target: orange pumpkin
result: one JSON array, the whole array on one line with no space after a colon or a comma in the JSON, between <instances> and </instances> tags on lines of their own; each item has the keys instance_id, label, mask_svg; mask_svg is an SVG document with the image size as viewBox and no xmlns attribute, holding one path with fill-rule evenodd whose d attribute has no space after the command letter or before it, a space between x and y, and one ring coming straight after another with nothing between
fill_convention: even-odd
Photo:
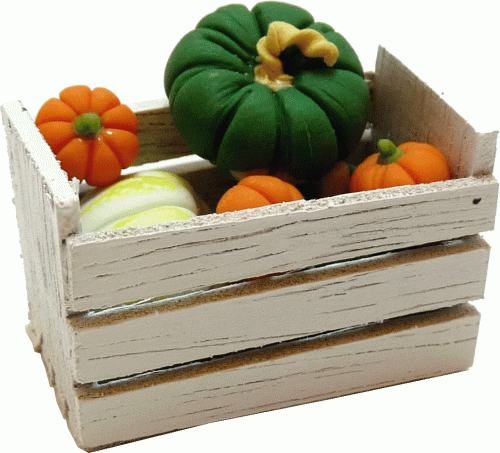
<instances>
[{"instance_id":1,"label":"orange pumpkin","mask_svg":"<svg viewBox=\"0 0 500 453\"><path fill-rule=\"evenodd\" d=\"M383 139L378 142L379 153L372 154L363 161L356 169L351 176L350 191L355 192L406 185L412 185L447 180L451 177L449 164L442 152L430 144L413 142L403 143L398 147L389 140Z\"/></svg>"},{"instance_id":2,"label":"orange pumpkin","mask_svg":"<svg viewBox=\"0 0 500 453\"><path fill-rule=\"evenodd\" d=\"M66 171L70 179L74 177L93 186L107 186L119 179L122 169L130 166L138 155L139 150L137 117L130 108L122 104L114 93L104 88L91 89L83 85L69 87L61 91L58 98L51 98L42 105L35 119L35 123L61 164L61 168Z\"/></svg>"},{"instance_id":3,"label":"orange pumpkin","mask_svg":"<svg viewBox=\"0 0 500 453\"><path fill-rule=\"evenodd\" d=\"M252 175L244 178L223 194L216 208L216 213L235 211L291 201L301 200L303 197L299 190L292 185L276 177L267 175Z\"/></svg>"},{"instance_id":4,"label":"orange pumpkin","mask_svg":"<svg viewBox=\"0 0 500 453\"><path fill-rule=\"evenodd\" d=\"M321 198L334 196L344 194L350 192L350 182L351 176L355 168L354 166L349 164L344 161L339 161L333 168L322 177L319 187L320 191L319 196Z\"/></svg>"}]
</instances>

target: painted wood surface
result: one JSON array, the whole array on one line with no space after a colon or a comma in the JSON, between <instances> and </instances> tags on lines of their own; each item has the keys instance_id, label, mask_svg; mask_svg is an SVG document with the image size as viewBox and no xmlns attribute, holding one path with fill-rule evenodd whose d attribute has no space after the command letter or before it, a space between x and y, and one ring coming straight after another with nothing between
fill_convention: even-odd
<instances>
[{"instance_id":1,"label":"painted wood surface","mask_svg":"<svg viewBox=\"0 0 500 453\"><path fill-rule=\"evenodd\" d=\"M140 146L140 153L135 164L138 165L145 163L152 162L193 154L180 135L170 112L167 98L165 98L156 101L140 103L130 105L131 108L137 115L139 123L139 131L138 135Z\"/></svg>"},{"instance_id":2,"label":"painted wood surface","mask_svg":"<svg viewBox=\"0 0 500 453\"><path fill-rule=\"evenodd\" d=\"M418 312L433 310L483 298L490 248L480 237L470 237L463 240L353 261L332 266L205 291L177 298L154 301L72 318L69 322L75 382L88 383L112 379L258 347L358 325L364 325Z\"/></svg>"},{"instance_id":3,"label":"painted wood surface","mask_svg":"<svg viewBox=\"0 0 500 453\"><path fill-rule=\"evenodd\" d=\"M480 316L472 306L462 305L428 314L407 317L388 323L333 336L271 348L265 348L257 352L224 358L197 366L170 370L138 379L77 388L79 402L78 413L68 413L70 418L78 418L81 428L72 432L79 446L88 450L225 419L326 399L464 370L472 366Z\"/></svg>"},{"instance_id":4,"label":"painted wood surface","mask_svg":"<svg viewBox=\"0 0 500 453\"><path fill-rule=\"evenodd\" d=\"M27 331L35 350L44 352L43 357L49 384L55 388L56 398L63 415L75 409L76 400L72 388L73 382L69 367L71 350L66 333L66 318L62 315L61 307L66 296L67 267L64 260L64 243L62 239L74 231L79 208L78 196L75 187L71 185L57 163L52 152L41 138L29 115L20 103L13 103L2 107L2 115L7 134L9 157L21 248L25 273L30 322Z\"/></svg>"},{"instance_id":5,"label":"painted wood surface","mask_svg":"<svg viewBox=\"0 0 500 453\"><path fill-rule=\"evenodd\" d=\"M493 229L497 202L498 184L493 177L482 177L350 194L317 200L295 202L230 213L201 216L187 221L137 230L68 238L68 258L70 277L70 291L66 309L70 312L96 310L150 297L170 295L240 280L400 249L475 234Z\"/></svg>"},{"instance_id":6,"label":"painted wood surface","mask_svg":"<svg viewBox=\"0 0 500 453\"><path fill-rule=\"evenodd\" d=\"M389 138L398 144L408 141L418 141L433 144L446 155L450 163L453 175L458 178L484 174L492 174L495 159L498 131L478 130L452 108L422 80L383 47L379 47L376 63L376 76L373 97L372 119L375 133L375 140L382 138Z\"/></svg>"}]
</instances>

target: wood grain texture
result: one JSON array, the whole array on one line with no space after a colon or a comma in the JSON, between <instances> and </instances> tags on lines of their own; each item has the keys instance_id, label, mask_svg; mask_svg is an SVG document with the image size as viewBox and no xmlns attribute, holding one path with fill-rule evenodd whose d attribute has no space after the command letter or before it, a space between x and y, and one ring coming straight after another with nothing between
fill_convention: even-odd
<instances>
[{"instance_id":1,"label":"wood grain texture","mask_svg":"<svg viewBox=\"0 0 500 453\"><path fill-rule=\"evenodd\" d=\"M419 141L433 144L446 155L450 163L453 175L458 178L484 174L492 174L496 152L497 131L477 130L452 108L424 82L383 47L379 47L376 64L375 88L373 94L373 113L372 118L376 139L389 138L398 144L408 141Z\"/></svg>"},{"instance_id":2,"label":"wood grain texture","mask_svg":"<svg viewBox=\"0 0 500 453\"><path fill-rule=\"evenodd\" d=\"M74 317L69 320L70 337L74 350L72 357L75 382L88 383L112 379L258 347L358 325L363 325L419 312L433 310L483 298L490 247L480 237L470 237L462 240L347 262L332 266L210 290L174 298L127 306L120 309Z\"/></svg>"},{"instance_id":3,"label":"wood grain texture","mask_svg":"<svg viewBox=\"0 0 500 453\"><path fill-rule=\"evenodd\" d=\"M30 233L26 223L30 217L32 223L55 223L57 227L56 233L62 239L78 232L79 205L77 180L68 181L67 175L61 168L59 163L36 126L31 116L20 102L12 102L1 107L3 122L5 126L11 170L13 188L18 197L20 203L26 201L21 197L27 197L20 190L16 190L18 186L31 184L32 196L41 197L44 192L51 201L53 208L50 218L38 217L30 209L30 202L15 208L21 235ZM27 182L20 179L28 177L20 166L24 159L30 167L32 173L28 176L37 180L32 182ZM22 219L27 219L24 223Z\"/></svg>"},{"instance_id":4,"label":"wood grain texture","mask_svg":"<svg viewBox=\"0 0 500 453\"><path fill-rule=\"evenodd\" d=\"M57 401L63 415L75 410L76 401L72 387L72 379L69 367L71 350L66 333L66 320L61 313L61 307L66 296L67 267L64 261L64 240L68 234L74 233L79 206L78 195L56 162L53 154L34 125L29 115L19 102L2 106L2 115L7 134L9 158L18 225L20 232L20 242L25 273L30 322L27 331L35 349L44 351L44 363L50 385L55 387Z\"/></svg>"},{"instance_id":5,"label":"wood grain texture","mask_svg":"<svg viewBox=\"0 0 500 453\"><path fill-rule=\"evenodd\" d=\"M306 342L289 344L276 348L266 348L252 353L228 357L191 367L166 370L162 373L144 376L140 379L112 382L105 385L86 386L76 389L79 400L78 413L68 415L80 419L80 429L72 432L78 445L85 450L93 450L136 439L212 422L345 395L463 370L472 366L480 316L472 306L464 305L424 315L406 317L392 322L339 335L326 336Z\"/></svg>"},{"instance_id":6,"label":"wood grain texture","mask_svg":"<svg viewBox=\"0 0 500 453\"><path fill-rule=\"evenodd\" d=\"M371 191L316 200L287 203L232 213L202 216L186 221L139 230L76 236L68 239L68 258L70 277L70 292L66 308L70 312L96 310L136 300L191 291L215 285L369 255L475 234L493 229L499 185L493 177L473 178Z\"/></svg>"},{"instance_id":7,"label":"wood grain texture","mask_svg":"<svg viewBox=\"0 0 500 453\"><path fill-rule=\"evenodd\" d=\"M139 165L145 163L159 161L191 154L192 153L179 133L171 114L167 98L159 100L130 105L131 109L136 113L139 123L139 131L138 135L140 146L140 154L133 165Z\"/></svg>"}]
</instances>

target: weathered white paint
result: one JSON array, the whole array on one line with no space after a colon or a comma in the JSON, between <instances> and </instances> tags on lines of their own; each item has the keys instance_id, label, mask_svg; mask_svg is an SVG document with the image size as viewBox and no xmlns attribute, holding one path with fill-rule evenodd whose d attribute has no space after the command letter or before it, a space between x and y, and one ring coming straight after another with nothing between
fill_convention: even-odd
<instances>
[{"instance_id":1,"label":"weathered white paint","mask_svg":"<svg viewBox=\"0 0 500 453\"><path fill-rule=\"evenodd\" d=\"M187 221L143 229L73 237L68 240L68 259L70 275L70 296L66 302L69 313L96 310L150 297L169 295L216 285L348 259L475 234L493 229L497 202L498 184L492 177L472 177L433 184L393 188L310 201L301 201L230 213L201 216Z\"/></svg>"},{"instance_id":2,"label":"weathered white paint","mask_svg":"<svg viewBox=\"0 0 500 453\"><path fill-rule=\"evenodd\" d=\"M477 129L447 104L441 96L434 91L385 49L380 47L377 55L375 87L373 94L373 120L376 139L389 138L398 144L408 141L417 141L431 143L442 151L448 158L454 175L458 178L492 173L495 159L498 131L487 131Z\"/></svg>"},{"instance_id":3,"label":"weathered white paint","mask_svg":"<svg viewBox=\"0 0 500 453\"><path fill-rule=\"evenodd\" d=\"M68 416L80 419L80 429L73 434L79 446L87 450L212 422L295 405L307 403L464 370L472 366L479 322L479 314L472 306L457 307L352 332L319 339L315 341L291 344L273 349L266 348L253 354L230 357L204 365L170 370L138 379L119 381L109 385L77 389L79 400L78 412Z\"/></svg>"},{"instance_id":4,"label":"weathered white paint","mask_svg":"<svg viewBox=\"0 0 500 453\"><path fill-rule=\"evenodd\" d=\"M44 352L43 357L50 386L54 386L58 404L63 414L76 410L76 399L72 389L73 381L68 365L72 349L67 333L67 323L61 309L67 296L67 267L64 256L64 240L67 236L76 232L78 227L79 203L77 192L62 170L27 112L19 102L2 106L2 115L6 131L14 196L26 282L30 324L27 331L35 350Z\"/></svg>"},{"instance_id":5,"label":"weathered white paint","mask_svg":"<svg viewBox=\"0 0 500 453\"><path fill-rule=\"evenodd\" d=\"M106 310L102 313L71 318L69 325L74 351L72 358L75 381L81 383L102 381L184 363L318 334L357 325L364 325L418 312L433 310L483 298L490 247L480 237L470 237L463 240L357 260L312 270L194 293L182 297L124 307L120 310Z\"/></svg>"}]
</instances>

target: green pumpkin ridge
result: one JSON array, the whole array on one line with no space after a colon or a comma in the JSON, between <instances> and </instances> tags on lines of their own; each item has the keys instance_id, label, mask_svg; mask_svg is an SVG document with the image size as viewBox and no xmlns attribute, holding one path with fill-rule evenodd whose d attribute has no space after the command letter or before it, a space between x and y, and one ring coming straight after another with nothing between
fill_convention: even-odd
<instances>
[{"instance_id":1,"label":"green pumpkin ridge","mask_svg":"<svg viewBox=\"0 0 500 453\"><path fill-rule=\"evenodd\" d=\"M333 167L337 160L338 150L336 132L325 112L311 98L297 90L290 89L277 92L276 96L283 115L285 132L280 143L282 150L282 158L286 159L290 173L296 179L315 180L324 172ZM293 153L289 153L290 148L296 151Z\"/></svg>"},{"instance_id":2,"label":"green pumpkin ridge","mask_svg":"<svg viewBox=\"0 0 500 453\"><path fill-rule=\"evenodd\" d=\"M254 83L249 86L246 97L241 99L237 106L232 112L232 118L222 136L217 156L216 164L222 168L235 171L247 171L257 168L269 168L272 163L272 158L276 145L276 134L278 118L274 109L269 107L275 102L273 92L263 85L258 83Z\"/></svg>"},{"instance_id":3,"label":"green pumpkin ridge","mask_svg":"<svg viewBox=\"0 0 500 453\"><path fill-rule=\"evenodd\" d=\"M239 4L231 4L219 8L214 12L206 16L199 21L196 28L206 28L214 30L226 35L232 39L243 49L251 54L255 54L255 48L257 43L261 36L259 26L255 17L246 6Z\"/></svg>"},{"instance_id":4,"label":"green pumpkin ridge","mask_svg":"<svg viewBox=\"0 0 500 453\"><path fill-rule=\"evenodd\" d=\"M327 69L322 72L328 77L335 78L336 84L314 84L310 77L318 78L318 71L312 75L306 72L302 73L296 80L295 88L309 97L325 112L336 132L339 146L339 159L345 159L356 147L365 129L370 103L370 94L364 79L349 71L334 69ZM349 79L349 83L345 83L345 78Z\"/></svg>"},{"instance_id":5,"label":"green pumpkin ridge","mask_svg":"<svg viewBox=\"0 0 500 453\"><path fill-rule=\"evenodd\" d=\"M184 72L191 69L195 66L203 66L221 69L226 69L240 74L251 73L253 70L253 64L254 56L242 51L235 45L231 47L229 40L220 33L212 30L204 29L195 29L184 36L179 42L171 54L166 66L164 78L166 92L168 97L171 88L175 80Z\"/></svg>"},{"instance_id":6,"label":"green pumpkin ridge","mask_svg":"<svg viewBox=\"0 0 500 453\"><path fill-rule=\"evenodd\" d=\"M217 153L212 161L216 165L225 169L232 169L229 167L233 166L231 162L231 156L224 156L221 152L222 144L227 133L230 125L236 116L239 108L251 94L251 86L246 86L240 92L237 100L222 116L222 120L219 127L216 132L214 140L214 148L217 149Z\"/></svg>"},{"instance_id":7,"label":"green pumpkin ridge","mask_svg":"<svg viewBox=\"0 0 500 453\"><path fill-rule=\"evenodd\" d=\"M212 43L216 46L218 46L222 49L229 54L235 55L237 57L246 64L249 65L249 69L253 69L254 61L255 63L256 52L249 51L242 46L236 41L228 38L228 36L223 34L222 32L211 29L205 28L196 29L206 33L205 40Z\"/></svg>"},{"instance_id":8,"label":"green pumpkin ridge","mask_svg":"<svg viewBox=\"0 0 500 453\"><path fill-rule=\"evenodd\" d=\"M343 35L333 29L330 25L320 22L316 22L308 27L319 32L330 42L336 45L339 51L339 56L335 64L335 68L340 69L344 69L355 73L363 77L364 77L364 72L358 56L350 44Z\"/></svg>"}]
</instances>

